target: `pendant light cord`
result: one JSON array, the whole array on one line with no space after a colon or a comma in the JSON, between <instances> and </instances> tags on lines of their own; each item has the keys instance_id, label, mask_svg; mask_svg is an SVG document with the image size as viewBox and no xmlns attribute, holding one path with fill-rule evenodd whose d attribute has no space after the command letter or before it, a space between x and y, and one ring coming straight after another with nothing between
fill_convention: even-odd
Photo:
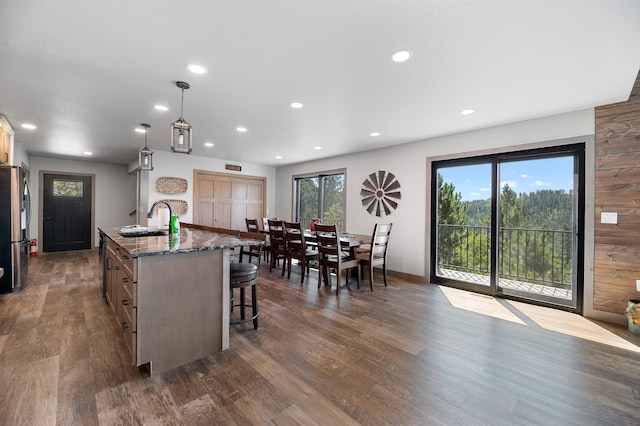
<instances>
[{"instance_id":1,"label":"pendant light cord","mask_svg":"<svg viewBox=\"0 0 640 426\"><path fill-rule=\"evenodd\" d=\"M184 92L184 88L182 88L181 91L182 92L181 97L181 111L180 118L182 121L183 117L183 104Z\"/></svg>"}]
</instances>

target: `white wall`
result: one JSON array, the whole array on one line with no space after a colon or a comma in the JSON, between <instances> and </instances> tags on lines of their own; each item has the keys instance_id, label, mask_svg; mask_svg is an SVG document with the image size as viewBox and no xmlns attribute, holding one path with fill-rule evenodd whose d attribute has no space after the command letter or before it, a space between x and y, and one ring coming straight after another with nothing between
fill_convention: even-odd
<instances>
[{"instance_id":1,"label":"white wall","mask_svg":"<svg viewBox=\"0 0 640 426\"><path fill-rule=\"evenodd\" d=\"M95 188L94 197L95 228L94 245L98 244L97 228L119 226L136 223L136 219L128 214L136 209L137 199L137 172L129 173L129 166L45 157L30 156L30 181L34 195L33 200L33 211L37 213L30 227L30 238L37 238L40 242L39 225L42 220L40 171L48 172L93 175ZM193 169L223 172L240 175L262 176L267 178L267 193L266 198L268 211L275 211L275 168L244 163L232 163L242 166L242 172L225 171L225 161L211 158L157 151L154 155L154 171L141 173L145 174L141 191L148 194L149 205L158 200L168 198L185 199L189 204L189 212L180 219L189 223L192 219L193 185ZM157 177L184 177L188 182L188 191L184 194L171 195L158 193L155 189ZM145 204L139 208L142 214L141 223L146 225L146 214L149 206ZM157 218L155 217L148 223L154 225Z\"/></svg>"},{"instance_id":2,"label":"white wall","mask_svg":"<svg viewBox=\"0 0 640 426\"><path fill-rule=\"evenodd\" d=\"M34 214L30 227L30 238L37 238L41 248L41 238L39 230L42 219L42 208L40 204L42 199L42 183L40 179L41 171L45 172L94 175L94 197L95 203L93 207L95 221L94 234L94 247L99 243L97 228L102 227L108 227L132 224L135 219L128 214L136 208L136 182L135 175L127 173L127 166L93 162L34 156L32 154L30 164L30 182L34 196L32 200L32 210Z\"/></svg>"},{"instance_id":3,"label":"white wall","mask_svg":"<svg viewBox=\"0 0 640 426\"><path fill-rule=\"evenodd\" d=\"M14 142L13 149L13 165L20 166L24 163L29 169L30 163L30 159L24 147L21 143Z\"/></svg>"},{"instance_id":4,"label":"white wall","mask_svg":"<svg viewBox=\"0 0 640 426\"><path fill-rule=\"evenodd\" d=\"M181 216L180 220L186 222L193 222L193 180L194 170L201 170L226 173L241 176L258 176L267 178L266 208L269 215L275 208L275 180L276 173L274 167L227 161L218 159L160 151L156 151L153 156L154 170L149 172L145 171L139 173L148 174L147 188L142 188L141 192L148 191L148 203L144 202L146 197L142 197L142 204L139 209L143 214L140 219L141 224L146 224L146 213L154 202L163 199L178 199L187 201L189 205L187 214ZM161 177L177 177L186 179L188 183L187 193L182 194L162 194L156 191L156 180ZM224 169L226 164L241 165L242 172L235 172ZM148 221L148 225L157 227L157 215Z\"/></svg>"},{"instance_id":5,"label":"white wall","mask_svg":"<svg viewBox=\"0 0 640 426\"><path fill-rule=\"evenodd\" d=\"M427 202L429 194L427 162L429 158L443 156L464 156L473 152L491 150L507 150L514 146L520 146L532 143L594 134L594 109L580 111L448 136L435 138L386 148L277 168L276 176L276 216L285 219L291 218L293 177L298 174L343 168L347 169L346 182L346 230L351 233L370 234L376 222L393 222L389 253L389 269L428 278L427 245L427 226L429 219L427 213ZM369 174L382 169L395 174L401 185L402 198L397 209L388 216L379 218L371 215L362 207L359 194L363 182ZM593 243L591 238L591 247L586 247L586 252L593 252ZM593 164L586 174L593 176ZM587 203L593 206L593 192ZM587 148L593 150L593 143Z\"/></svg>"}]
</instances>

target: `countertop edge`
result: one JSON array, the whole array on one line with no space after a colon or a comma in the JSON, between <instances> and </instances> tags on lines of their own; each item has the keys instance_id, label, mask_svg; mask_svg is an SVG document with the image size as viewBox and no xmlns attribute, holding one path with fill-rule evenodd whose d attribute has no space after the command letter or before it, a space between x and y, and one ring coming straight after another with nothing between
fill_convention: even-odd
<instances>
[{"instance_id":1,"label":"countertop edge","mask_svg":"<svg viewBox=\"0 0 640 426\"><path fill-rule=\"evenodd\" d=\"M104 235L113 241L129 253L132 258L140 257L217 250L254 245L264 245L263 241L226 234L221 234L207 230L182 228L180 234L172 235L133 237L124 237L120 235L121 227L111 227L107 228L98 228L99 233Z\"/></svg>"}]
</instances>

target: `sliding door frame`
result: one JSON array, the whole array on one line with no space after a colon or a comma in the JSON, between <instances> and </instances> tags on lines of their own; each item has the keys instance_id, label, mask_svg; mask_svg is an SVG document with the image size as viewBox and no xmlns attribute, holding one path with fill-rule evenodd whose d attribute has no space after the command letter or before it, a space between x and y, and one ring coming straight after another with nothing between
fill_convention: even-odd
<instances>
[{"instance_id":1,"label":"sliding door frame","mask_svg":"<svg viewBox=\"0 0 640 426\"><path fill-rule=\"evenodd\" d=\"M585 141L566 144L550 145L532 148L525 148L504 152L469 154L463 157L456 157L428 160L428 171L430 177L429 215L427 237L427 261L430 282L505 298L524 301L579 313L583 312L584 297L585 237ZM500 163L549 158L563 156L563 154L574 157L574 198L573 231L575 246L573 251L574 273L572 292L575 306L568 306L542 300L537 300L506 293L499 290L498 281L498 233L500 178L498 170ZM461 166L488 163L491 167L491 223L490 242L491 246L490 269L490 286L459 281L437 275L438 259L437 245L438 239L438 168L444 165Z\"/></svg>"}]
</instances>

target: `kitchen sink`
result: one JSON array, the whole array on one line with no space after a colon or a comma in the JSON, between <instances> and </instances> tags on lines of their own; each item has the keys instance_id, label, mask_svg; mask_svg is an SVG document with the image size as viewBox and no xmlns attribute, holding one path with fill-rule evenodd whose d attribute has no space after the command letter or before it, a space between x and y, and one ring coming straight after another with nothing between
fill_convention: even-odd
<instances>
[{"instance_id":1,"label":"kitchen sink","mask_svg":"<svg viewBox=\"0 0 640 426\"><path fill-rule=\"evenodd\" d=\"M154 231L132 232L121 232L120 235L124 237L140 237L159 236L163 236L168 234L167 231L161 231L157 230L159 231Z\"/></svg>"}]
</instances>

